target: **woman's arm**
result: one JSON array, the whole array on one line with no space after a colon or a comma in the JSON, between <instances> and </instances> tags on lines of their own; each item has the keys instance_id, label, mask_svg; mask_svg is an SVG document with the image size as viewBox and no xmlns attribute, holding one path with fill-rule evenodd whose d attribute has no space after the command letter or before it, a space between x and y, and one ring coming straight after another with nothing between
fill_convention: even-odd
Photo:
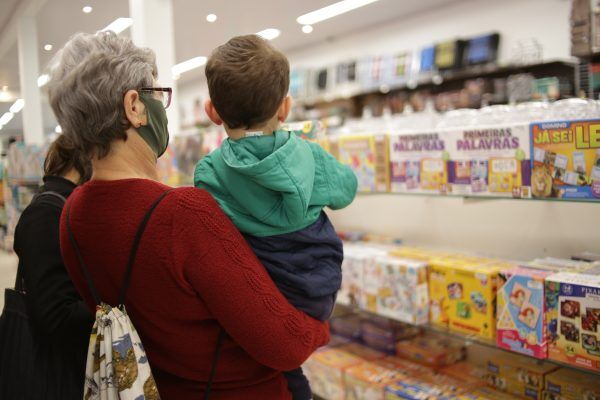
<instances>
[{"instance_id":1,"label":"woman's arm","mask_svg":"<svg viewBox=\"0 0 600 400\"><path fill-rule=\"evenodd\" d=\"M184 266L184 273L207 307L230 336L251 356L264 365L277 370L290 370L298 367L309 357L312 352L329 341L328 325L313 319L291 306L279 291L242 236L218 206L216 202L206 191L191 188L176 191L179 197L173 225L173 253L176 263Z\"/></svg>"},{"instance_id":2,"label":"woman's arm","mask_svg":"<svg viewBox=\"0 0 600 400\"><path fill-rule=\"evenodd\" d=\"M57 340L63 343L87 343L93 323L93 317L79 295L69 277L62 261L59 242L59 224L61 209L53 204L41 200L26 209L20 219L15 232L15 241L14 248L19 258L19 266L22 270L25 283L27 305L30 317L34 326L51 340Z\"/></svg>"}]
</instances>

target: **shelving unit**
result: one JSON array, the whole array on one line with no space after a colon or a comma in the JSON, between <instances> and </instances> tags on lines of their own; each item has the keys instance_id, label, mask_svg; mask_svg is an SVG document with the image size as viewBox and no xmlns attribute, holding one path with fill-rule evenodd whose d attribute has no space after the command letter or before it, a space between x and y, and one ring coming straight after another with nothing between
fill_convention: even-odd
<instances>
[{"instance_id":1,"label":"shelving unit","mask_svg":"<svg viewBox=\"0 0 600 400\"><path fill-rule=\"evenodd\" d=\"M407 193L385 192L359 192L357 196L383 196L388 195L404 197L404 196L411 197L438 198L445 199L443 198L452 199L462 199L470 201L490 201L499 200L522 201L545 202L563 203L567 202L572 203L598 203L598 200L584 199L571 199L549 198L536 198L532 197L526 198L521 198L502 196L475 196L451 194L431 193Z\"/></svg>"}]
</instances>

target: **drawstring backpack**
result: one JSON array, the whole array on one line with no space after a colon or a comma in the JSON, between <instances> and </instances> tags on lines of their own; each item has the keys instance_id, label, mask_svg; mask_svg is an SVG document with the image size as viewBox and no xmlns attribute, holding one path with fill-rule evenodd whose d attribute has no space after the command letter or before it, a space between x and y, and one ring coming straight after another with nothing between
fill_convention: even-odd
<instances>
[{"instance_id":1,"label":"drawstring backpack","mask_svg":"<svg viewBox=\"0 0 600 400\"><path fill-rule=\"evenodd\" d=\"M69 238L83 272L96 306L96 320L92 329L88 349L83 400L159 400L160 396L144 348L137 332L125 309L125 298L138 248L145 229L154 210L171 190L167 190L151 206L143 218L135 236L116 307L111 306L101 301L73 234L70 219L71 203L67 209L67 227ZM224 333L220 331L204 399L208 399Z\"/></svg>"}]
</instances>

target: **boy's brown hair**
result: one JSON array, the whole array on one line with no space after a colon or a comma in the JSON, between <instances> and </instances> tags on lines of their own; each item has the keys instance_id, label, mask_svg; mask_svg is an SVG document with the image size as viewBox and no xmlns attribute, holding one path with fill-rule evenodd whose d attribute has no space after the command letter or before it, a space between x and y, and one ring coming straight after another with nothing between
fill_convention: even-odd
<instances>
[{"instance_id":1,"label":"boy's brown hair","mask_svg":"<svg viewBox=\"0 0 600 400\"><path fill-rule=\"evenodd\" d=\"M272 118L275 114L288 92L289 86L289 63L286 57L272 46L264 39L256 35L246 35L233 38L213 51L208 61L205 69L210 97L215 109L228 128L235 129L249 129Z\"/></svg>"}]
</instances>

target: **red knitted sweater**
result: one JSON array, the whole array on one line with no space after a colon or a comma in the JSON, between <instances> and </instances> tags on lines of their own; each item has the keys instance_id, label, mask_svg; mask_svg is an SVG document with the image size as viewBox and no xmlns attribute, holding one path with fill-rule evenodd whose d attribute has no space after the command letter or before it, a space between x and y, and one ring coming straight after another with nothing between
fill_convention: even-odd
<instances>
[{"instance_id":1,"label":"red knitted sweater","mask_svg":"<svg viewBox=\"0 0 600 400\"><path fill-rule=\"evenodd\" d=\"M143 342L163 400L180 400L201 398L208 376L219 330L222 325L226 332L210 399L290 399L286 382L280 372L296 368L317 348L329 342L328 327L293 308L280 293L238 231L206 191L193 188L179 188L167 195L154 212L142 239L127 296L126 304L128 312ZM73 231L103 302L115 305L135 232L144 214L159 195L169 187L142 178L112 181L92 181L77 189L69 199ZM61 246L66 267L76 286L92 310L94 304L68 238L65 221L66 211L61 218Z\"/></svg>"}]
</instances>

